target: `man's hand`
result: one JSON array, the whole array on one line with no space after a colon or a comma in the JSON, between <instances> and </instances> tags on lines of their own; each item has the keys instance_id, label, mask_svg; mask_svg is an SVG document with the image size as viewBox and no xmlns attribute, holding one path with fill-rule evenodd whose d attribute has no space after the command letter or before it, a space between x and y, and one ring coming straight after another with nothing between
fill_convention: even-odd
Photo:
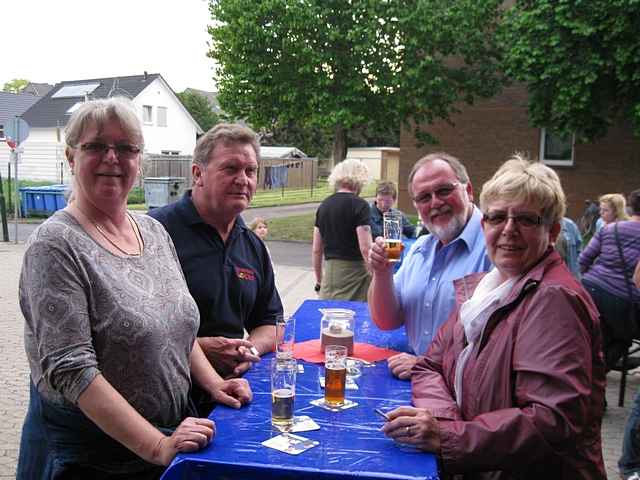
<instances>
[{"instance_id":1,"label":"man's hand","mask_svg":"<svg viewBox=\"0 0 640 480\"><path fill-rule=\"evenodd\" d=\"M248 403L252 400L253 396L249 383L244 379L235 378L233 379L225 380L217 385L216 389L210 393L214 400L218 403L226 405L235 408L239 408L243 405Z\"/></svg>"},{"instance_id":2,"label":"man's hand","mask_svg":"<svg viewBox=\"0 0 640 480\"><path fill-rule=\"evenodd\" d=\"M384 424L382 430L385 435L401 443L413 445L420 449L428 452L439 453L441 443L440 436L439 423L431 414L428 410L422 408L406 407L400 407L386 414L390 420Z\"/></svg>"},{"instance_id":3,"label":"man's hand","mask_svg":"<svg viewBox=\"0 0 640 480\"><path fill-rule=\"evenodd\" d=\"M221 376L225 377L236 376L241 374L248 370L251 364L260 361L260 357L251 352L253 345L250 341L239 339L231 339L223 337L199 337L198 341L208 360Z\"/></svg>"},{"instance_id":4,"label":"man's hand","mask_svg":"<svg viewBox=\"0 0 640 480\"><path fill-rule=\"evenodd\" d=\"M377 237L375 241L372 245L369 251L369 259L368 264L370 269L374 275L379 274L386 274L391 271L393 267L393 263L389 262L388 256L384 246L384 237Z\"/></svg>"},{"instance_id":5,"label":"man's hand","mask_svg":"<svg viewBox=\"0 0 640 480\"><path fill-rule=\"evenodd\" d=\"M413 367L417 361L417 357L413 355L406 353L402 353L389 357L387 361L389 369L394 376L399 378L403 380L410 379L411 375L411 371Z\"/></svg>"}]
</instances>

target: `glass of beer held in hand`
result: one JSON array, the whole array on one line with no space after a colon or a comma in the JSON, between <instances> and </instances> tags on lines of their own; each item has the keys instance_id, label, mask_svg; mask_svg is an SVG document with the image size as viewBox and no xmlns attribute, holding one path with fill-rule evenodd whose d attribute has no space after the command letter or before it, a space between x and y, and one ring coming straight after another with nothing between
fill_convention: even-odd
<instances>
[{"instance_id":1,"label":"glass of beer held in hand","mask_svg":"<svg viewBox=\"0 0 640 480\"><path fill-rule=\"evenodd\" d=\"M345 399L346 369L347 348L345 346L331 345L327 345L325 351L325 403L330 406L343 406Z\"/></svg>"},{"instance_id":2,"label":"glass of beer held in hand","mask_svg":"<svg viewBox=\"0 0 640 480\"><path fill-rule=\"evenodd\" d=\"M402 214L398 211L388 211L383 214L383 232L386 250L389 262L400 262L403 247L402 240Z\"/></svg>"},{"instance_id":3,"label":"glass of beer held in hand","mask_svg":"<svg viewBox=\"0 0 640 480\"><path fill-rule=\"evenodd\" d=\"M272 424L286 431L292 427L294 422L294 407L297 364L296 360L291 358L275 358L272 360L271 377L272 409Z\"/></svg>"}]
</instances>

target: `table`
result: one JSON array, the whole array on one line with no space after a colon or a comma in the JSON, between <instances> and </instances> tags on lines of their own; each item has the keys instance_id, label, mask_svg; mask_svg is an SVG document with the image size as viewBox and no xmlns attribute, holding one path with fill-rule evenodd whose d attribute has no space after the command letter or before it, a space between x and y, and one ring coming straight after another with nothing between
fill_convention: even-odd
<instances>
[{"instance_id":1,"label":"table","mask_svg":"<svg viewBox=\"0 0 640 480\"><path fill-rule=\"evenodd\" d=\"M322 429L298 434L307 438L320 441L319 445L295 456L264 447L260 443L279 434L270 424L271 402L269 368L272 355L267 355L244 376L250 382L254 395L253 403L238 410L219 405L209 417L216 422L217 432L215 439L208 447L192 454L181 454L176 457L163 476L162 480L219 478L264 479L334 479L339 478L425 480L438 478L435 456L411 448L399 446L380 432L382 421L373 411L374 407L386 410L410 403L410 383L393 378L389 373L385 362L378 362L372 367L363 368L363 375L355 380L359 387L357 391L347 390L347 398L358 403L356 407L335 413L310 405L309 401L324 396L317 379L322 373L322 366L301 361L305 373L298 374L295 404L295 415L310 415ZM296 342L319 338L320 308L352 308L356 313L356 341L365 341L389 348L403 345L403 329L393 332L382 332L372 325L366 303L356 302L306 300L296 312Z\"/></svg>"}]
</instances>

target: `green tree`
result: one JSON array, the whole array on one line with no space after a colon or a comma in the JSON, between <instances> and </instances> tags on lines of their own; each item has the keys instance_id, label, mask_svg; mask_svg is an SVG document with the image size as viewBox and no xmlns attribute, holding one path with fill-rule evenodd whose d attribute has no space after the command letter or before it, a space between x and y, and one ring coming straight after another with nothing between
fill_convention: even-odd
<instances>
[{"instance_id":1,"label":"green tree","mask_svg":"<svg viewBox=\"0 0 640 480\"><path fill-rule=\"evenodd\" d=\"M3 92L15 93L19 93L29 84L29 80L23 79L14 79L5 83L3 87Z\"/></svg>"},{"instance_id":2,"label":"green tree","mask_svg":"<svg viewBox=\"0 0 640 480\"><path fill-rule=\"evenodd\" d=\"M185 107L200 126L205 132L207 131L219 121L219 117L212 109L207 98L197 93L188 91L182 92L177 94L177 95Z\"/></svg>"},{"instance_id":3,"label":"green tree","mask_svg":"<svg viewBox=\"0 0 640 480\"><path fill-rule=\"evenodd\" d=\"M581 140L592 140L602 136L613 122L622 118L630 119L633 123L636 135L640 134L640 3L636 0L520 0L508 11L499 31L499 38L505 52L504 70L512 78L527 84L529 92L529 114L535 126L548 128L565 135L576 133Z\"/></svg>"},{"instance_id":4,"label":"green tree","mask_svg":"<svg viewBox=\"0 0 640 480\"><path fill-rule=\"evenodd\" d=\"M401 122L418 130L418 124L449 117L460 101L472 102L475 97L494 95L502 83L496 72L498 58L492 35L499 15L499 0L267 0L260 2L249 0L209 0L213 24L209 29L212 39L209 56L217 61L216 79L220 90L219 100L224 110L258 128L280 129L292 124L331 133L333 140L333 157L336 162L345 157L349 132L383 132L397 136Z\"/></svg>"}]
</instances>

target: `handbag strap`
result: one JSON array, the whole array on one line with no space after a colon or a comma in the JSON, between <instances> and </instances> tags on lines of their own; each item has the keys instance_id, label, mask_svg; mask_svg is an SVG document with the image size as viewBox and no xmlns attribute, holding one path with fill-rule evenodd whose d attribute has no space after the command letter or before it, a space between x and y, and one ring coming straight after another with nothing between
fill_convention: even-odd
<instances>
[{"instance_id":1,"label":"handbag strap","mask_svg":"<svg viewBox=\"0 0 640 480\"><path fill-rule=\"evenodd\" d=\"M618 230L618 222L614 222L614 236L618 250L619 255L622 266L623 272L625 279L625 284L627 288L628 298L629 296L629 301L633 306L633 299L632 290L626 263L624 259L623 253L619 237Z\"/></svg>"}]
</instances>

